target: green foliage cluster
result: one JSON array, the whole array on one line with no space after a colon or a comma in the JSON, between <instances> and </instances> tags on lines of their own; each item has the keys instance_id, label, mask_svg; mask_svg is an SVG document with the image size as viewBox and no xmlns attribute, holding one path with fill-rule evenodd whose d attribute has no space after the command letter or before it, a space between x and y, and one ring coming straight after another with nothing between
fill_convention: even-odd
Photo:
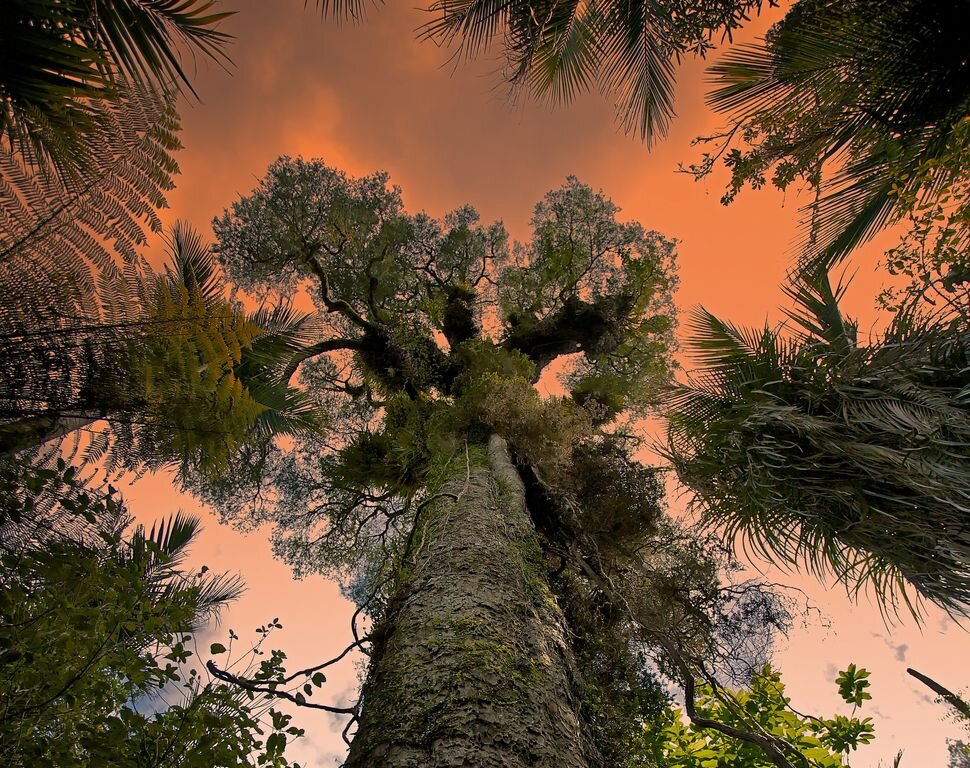
<instances>
[{"instance_id":1,"label":"green foliage cluster","mask_svg":"<svg viewBox=\"0 0 970 768\"><path fill-rule=\"evenodd\" d=\"M108 394L95 389L100 383L92 381L84 393L102 414L125 424L114 427L125 446L150 465L180 460L182 465L213 473L227 469L228 457L266 408L256 400L236 373L246 350L250 350L260 329L236 307L220 298L203 265L189 259L178 266L183 273L173 281L162 279L151 293L143 322L146 332L131 334L118 354L111 350L105 364L120 367L118 380L107 382L117 390Z\"/></svg>"},{"instance_id":2,"label":"green foliage cluster","mask_svg":"<svg viewBox=\"0 0 970 768\"><path fill-rule=\"evenodd\" d=\"M890 275L905 278L905 283L885 289L879 298L879 305L896 313L917 311L937 317L942 321L957 319L966 322L970 316L970 190L970 118L966 117L956 124L945 149L940 155L921 164L914 173L916 190L934 189L932 195L921 195L899 184L892 191L898 198L898 207L905 212L905 230L900 242L885 254L884 264ZM944 180L939 180L940 169L944 169Z\"/></svg>"},{"instance_id":3,"label":"green foliage cluster","mask_svg":"<svg viewBox=\"0 0 970 768\"><path fill-rule=\"evenodd\" d=\"M106 417L112 423L86 446L85 460L107 459L108 469L154 468L178 462L183 470L207 475L228 470L228 457L250 438L312 428L315 424L308 400L286 386L291 357L307 338L306 318L284 307L248 315L226 298L199 237L177 226L173 234L174 266L166 275L153 275L138 252L149 230L162 231L158 214L177 168L171 154L179 147L176 90L189 86L182 56L185 47L218 59L228 38L214 27L229 14L212 11L209 0L11 1L0 6L0 285L9 300L0 309L0 449L0 761L9 766L291 766L285 754L288 738L303 735L268 699L206 675L192 646L218 608L242 590L234 578L184 570L183 558L199 522L179 514L151 529L133 528L116 488L93 484L94 469L68 466L56 444L39 452L27 450ZM275 652L272 675L285 673Z\"/></svg>"},{"instance_id":4,"label":"green foliage cluster","mask_svg":"<svg viewBox=\"0 0 970 768\"><path fill-rule=\"evenodd\" d=\"M698 716L757 733L767 733L783 738L792 749L788 755L795 765L810 765L814 768L842 768L849 752L872 741L874 734L871 718L837 715L832 718L805 716L792 709L779 673L767 666L753 677L749 686L738 691L704 684L699 687L696 705ZM626 764L631 767L662 765L671 768L770 768L774 764L757 745L738 741L695 724L685 724L679 711L674 709L665 711L664 717L639 735L638 753ZM839 678L841 693L844 679L851 678L854 686L869 673L851 666ZM854 687L849 695L841 694L847 702L856 704Z\"/></svg>"},{"instance_id":5,"label":"green foliage cluster","mask_svg":"<svg viewBox=\"0 0 970 768\"><path fill-rule=\"evenodd\" d=\"M389 397L384 404L384 418L379 432L361 432L348 446L341 450L339 460L335 466L340 482L361 487L372 487L406 495L415 493L425 481L432 456L429 444L428 420L432 418L433 404L426 399L413 400L400 393Z\"/></svg>"},{"instance_id":6,"label":"green foliage cluster","mask_svg":"<svg viewBox=\"0 0 970 768\"><path fill-rule=\"evenodd\" d=\"M420 279L414 272L419 254L413 254L414 265L400 249L405 242L440 237L434 222L425 219L423 228L403 215L399 189L389 186L386 172L355 179L323 163L282 157L273 163L259 186L213 222L219 258L234 283L257 295L292 294L301 281L313 276L313 256L327 272L328 293L374 303L379 308L402 302L412 310L422 298L422 291L405 291ZM321 294L312 294L322 310L327 311Z\"/></svg>"},{"instance_id":7,"label":"green foliage cluster","mask_svg":"<svg viewBox=\"0 0 970 768\"><path fill-rule=\"evenodd\" d=\"M583 531L595 541L598 549L609 557L627 561L635 557L636 548L655 536L662 506L663 492L658 472L630 459L620 443L614 440L586 441L576 447L572 463L572 474L578 481L577 498L580 510L579 518Z\"/></svg>"},{"instance_id":8,"label":"green foliage cluster","mask_svg":"<svg viewBox=\"0 0 970 768\"><path fill-rule=\"evenodd\" d=\"M584 355L569 362L559 376L581 403L599 412L601 420L610 420L622 411L639 414L657 401L660 383L671 374L675 310L671 299L677 284L674 262L675 243L635 222L619 222L619 208L601 193L597 193L571 176L561 188L550 192L536 205L532 219L533 237L530 243L513 249L513 264L502 272L498 296L502 316L514 336L525 338L545 326L550 308L562 304L562 318L574 320L574 338L561 338L561 345L549 345L550 359L582 348ZM585 312L580 302L590 302L597 311Z\"/></svg>"},{"instance_id":9,"label":"green foliage cluster","mask_svg":"<svg viewBox=\"0 0 970 768\"><path fill-rule=\"evenodd\" d=\"M0 568L0 754L6 766L30 766L198 766L289 765L277 743L289 720L230 686L206 682L192 664L194 639L222 604L240 594L238 580L201 571L187 574L182 565L186 549L198 529L197 521L178 514L147 532L140 527L130 532L128 515L115 489L87 489L75 468L61 461L50 468L4 463L4 479L17 481L15 489L4 487Z\"/></svg>"},{"instance_id":10,"label":"green foliage cluster","mask_svg":"<svg viewBox=\"0 0 970 768\"><path fill-rule=\"evenodd\" d=\"M673 243L634 224L619 223L615 204L572 178L535 208L533 237L527 243L510 245L502 224L482 225L471 206L462 206L439 221L403 211L399 190L388 185L386 173L353 179L321 162L283 157L274 163L256 189L214 222L219 257L234 280L253 295L290 297L305 290L318 307L323 342L309 347L298 368L300 379L328 404L331 437L322 451L318 443L300 441L290 459L273 453L256 456L245 473L209 489L210 498L234 518L279 522L276 546L299 566L354 562L360 551L351 541L387 517L403 531L429 474L428 463L459 448L465 435L477 440L493 430L509 439L525 461L534 462L544 476L555 477L569 462L570 445L591 434L591 420L606 421L598 405L540 396L533 385L552 360L570 354L567 374L635 383L616 387L612 406L635 409L653 400L669 378L672 336ZM265 468L280 493L274 497L258 492ZM259 498L258 508L237 504L238 498ZM296 509L316 509L313 515L291 513ZM623 345L638 337L635 352Z\"/></svg>"},{"instance_id":11,"label":"green foliage cluster","mask_svg":"<svg viewBox=\"0 0 970 768\"><path fill-rule=\"evenodd\" d=\"M573 449L578 442L590 435L590 420L587 414L568 398L543 398L531 383L521 378L509 378L493 373L486 373L464 388L458 407L464 414L508 440L517 454L544 477L559 478L571 469Z\"/></svg>"},{"instance_id":12,"label":"green foliage cluster","mask_svg":"<svg viewBox=\"0 0 970 768\"><path fill-rule=\"evenodd\" d=\"M783 190L798 179L822 189L822 166L832 166L829 184L812 210L807 258L829 266L888 224L905 216L915 199L930 200L966 171L949 161L955 146L965 147L965 131L961 126L970 109L966 35L959 4L920 0L903 0L889 4L874 0L800 0L761 44L735 47L710 69L717 85L710 98L713 106L731 116L732 130L719 138L725 145L690 169L701 177L711 171L719 157L732 174L724 202L730 202L743 186L770 183ZM741 148L730 145L739 136Z\"/></svg>"}]
</instances>

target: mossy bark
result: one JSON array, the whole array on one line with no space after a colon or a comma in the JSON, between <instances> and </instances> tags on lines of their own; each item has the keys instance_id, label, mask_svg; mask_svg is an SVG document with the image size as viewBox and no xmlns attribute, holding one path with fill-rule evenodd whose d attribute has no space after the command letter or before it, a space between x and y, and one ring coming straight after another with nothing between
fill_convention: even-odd
<instances>
[{"instance_id":1,"label":"mossy bark","mask_svg":"<svg viewBox=\"0 0 970 768\"><path fill-rule=\"evenodd\" d=\"M437 768L471 766L502 768L587 768L593 760L580 718L574 666L561 615L547 582L536 533L525 505L523 483L508 458L505 442L493 435L488 446L469 450L469 460L452 462L437 492L441 498L423 510L408 563L376 644L364 688L359 727L346 764L347 768Z\"/></svg>"}]
</instances>

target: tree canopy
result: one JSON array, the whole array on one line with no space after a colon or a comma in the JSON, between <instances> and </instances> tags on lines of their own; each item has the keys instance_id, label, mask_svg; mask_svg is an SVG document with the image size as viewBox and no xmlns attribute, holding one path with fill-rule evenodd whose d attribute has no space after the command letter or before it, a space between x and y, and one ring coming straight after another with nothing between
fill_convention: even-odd
<instances>
[{"instance_id":1,"label":"tree canopy","mask_svg":"<svg viewBox=\"0 0 970 768\"><path fill-rule=\"evenodd\" d=\"M725 144L692 170L704 176L720 156L732 175L724 201L728 202L746 185L761 186L769 179L780 190L799 179L819 188L823 166L829 180L812 212L805 259L828 268L889 223L896 222L909 211L914 201L938 198L947 187L965 176L967 146L964 123L970 110L969 70L965 53L968 42L959 3L912 0L890 3L873 0L800 0L760 43L732 48L710 69L715 86L708 101L732 120L730 132L715 138Z\"/></svg>"},{"instance_id":2,"label":"tree canopy","mask_svg":"<svg viewBox=\"0 0 970 768\"><path fill-rule=\"evenodd\" d=\"M699 686L696 708L699 720L712 719L741 727L751 727L743 713L754 718L764 731L781 735L791 747L791 757L797 762L819 768L841 768L852 751L872 741L874 734L872 719L855 717L856 711L871 695L867 692L869 672L851 663L836 679L842 699L853 706L851 716L839 715L829 718L802 715L792 707L780 674L768 666L755 672L746 688L736 691L709 684ZM680 712L675 709L668 712L665 719L649 724L638 738L638 753L630 762L630 768L645 768L660 765L671 768L768 768L775 764L757 747L703 727L703 722L684 724Z\"/></svg>"},{"instance_id":3,"label":"tree canopy","mask_svg":"<svg viewBox=\"0 0 970 768\"><path fill-rule=\"evenodd\" d=\"M232 280L260 296L288 296L305 284L320 313L322 339L307 346L297 369L304 386L326 394L332 404L333 447L321 453L316 443L293 459L264 453L259 460L277 464L287 493L302 494L263 508L257 519L280 514L279 546L298 562L315 529L328 519L326 537L336 537L344 524L356 526L356 503L366 500L367 472L375 471L386 491L413 492L422 483L414 473L427 451L419 442L438 431L505 419L526 440L545 414L552 420L545 429L576 430L584 424L613 419L622 408L647 406L667 381L672 341L672 242L635 224L620 223L613 203L573 179L535 206L532 241L511 245L502 224L483 225L472 207L464 206L437 221L424 214L408 215L402 209L400 194L383 173L355 180L321 163L280 158L254 192L214 222L219 256ZM532 385L560 355L573 358L558 374L572 387L573 401L543 401ZM321 511L299 523L285 512L308 505ZM544 450L549 439L533 437L537 452ZM385 428L375 430L374 418L383 414ZM230 485L246 478L238 472Z\"/></svg>"}]
</instances>

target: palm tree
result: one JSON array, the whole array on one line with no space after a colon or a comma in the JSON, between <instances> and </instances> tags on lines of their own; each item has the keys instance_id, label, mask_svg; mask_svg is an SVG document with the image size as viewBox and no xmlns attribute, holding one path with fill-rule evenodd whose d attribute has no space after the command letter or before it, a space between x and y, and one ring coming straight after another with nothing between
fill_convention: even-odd
<instances>
[{"instance_id":1,"label":"palm tree","mask_svg":"<svg viewBox=\"0 0 970 768\"><path fill-rule=\"evenodd\" d=\"M970 112L970 59L965 55L970 42L960 3L931 0L800 0L761 44L736 47L710 69L715 86L709 103L732 118L731 136L744 136L748 151L734 149L723 157L734 175L726 199L730 199L745 183L763 184L771 171L773 184L783 188L799 176L817 185L819 162L833 168L826 194L818 200L815 240L804 256L808 268L828 268L883 227L899 219L918 200L938 196L959 177L966 179L970 146L965 122ZM701 174L713 167L711 155L699 168Z\"/></svg>"},{"instance_id":2,"label":"palm tree","mask_svg":"<svg viewBox=\"0 0 970 768\"><path fill-rule=\"evenodd\" d=\"M60 173L72 172L87 161L82 138L99 128L103 102L119 99L119 89L137 87L143 90L167 91L173 89L193 92L180 55L181 47L217 60L227 60L223 49L230 37L215 27L230 13L212 11L213 0L7 0L0 5L0 139L6 140L33 162L51 162Z\"/></svg>"},{"instance_id":3,"label":"palm tree","mask_svg":"<svg viewBox=\"0 0 970 768\"><path fill-rule=\"evenodd\" d=\"M796 303L790 335L779 329L746 330L731 325L702 310L693 317L691 342L703 369L689 384L677 387L670 404L667 453L684 484L694 492L707 525L720 526L728 539L740 538L748 550L783 566L807 565L816 575L834 574L855 593L868 586L893 611L903 599L916 616L920 606L906 595L907 582L920 595L957 614L970 614L970 412L966 396L970 382L970 328L940 323L901 313L881 338L865 347L856 342L856 327L839 312L837 291L823 278L801 279L788 289Z\"/></svg>"}]
</instances>

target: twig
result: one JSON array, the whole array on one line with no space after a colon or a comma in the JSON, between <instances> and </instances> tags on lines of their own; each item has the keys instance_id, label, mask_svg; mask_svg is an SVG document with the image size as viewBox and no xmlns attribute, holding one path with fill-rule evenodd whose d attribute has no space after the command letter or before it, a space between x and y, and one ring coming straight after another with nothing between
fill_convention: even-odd
<instances>
[{"instance_id":1,"label":"twig","mask_svg":"<svg viewBox=\"0 0 970 768\"><path fill-rule=\"evenodd\" d=\"M304 697L298 698L286 690L278 690L267 685L261 685L251 680L239 677L217 667L214 661L210 659L205 666L211 674L218 679L238 686L246 690L259 693L264 693L270 696L286 699L298 706L319 709L336 714L348 714L355 715L357 711L356 706L348 708L337 707L309 702Z\"/></svg>"}]
</instances>

